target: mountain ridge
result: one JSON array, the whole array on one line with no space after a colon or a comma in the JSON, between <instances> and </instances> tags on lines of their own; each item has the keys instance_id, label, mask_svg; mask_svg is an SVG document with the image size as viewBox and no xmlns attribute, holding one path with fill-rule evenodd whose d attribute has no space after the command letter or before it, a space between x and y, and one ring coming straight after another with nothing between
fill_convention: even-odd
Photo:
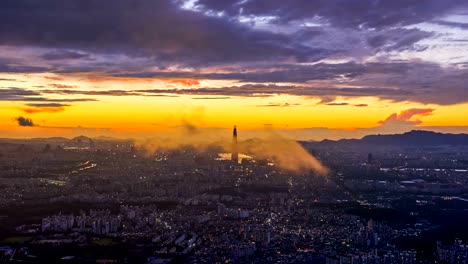
<instances>
[{"instance_id":1,"label":"mountain ridge","mask_svg":"<svg viewBox=\"0 0 468 264\"><path fill-rule=\"evenodd\" d=\"M339 144L352 145L356 144L373 145L394 145L417 146L453 145L468 145L468 134L456 134L444 133L422 130L413 130L400 134L383 134L367 135L359 139L321 140L323 141L316 142L321 145L332 144Z\"/></svg>"}]
</instances>

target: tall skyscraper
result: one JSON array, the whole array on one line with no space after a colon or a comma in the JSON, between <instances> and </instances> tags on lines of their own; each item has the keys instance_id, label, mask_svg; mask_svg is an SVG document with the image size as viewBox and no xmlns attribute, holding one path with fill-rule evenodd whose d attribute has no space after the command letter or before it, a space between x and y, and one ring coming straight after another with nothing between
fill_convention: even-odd
<instances>
[{"instance_id":1,"label":"tall skyscraper","mask_svg":"<svg viewBox=\"0 0 468 264\"><path fill-rule=\"evenodd\" d=\"M231 160L237 163L238 161L238 155L237 138L237 128L238 127L234 126L233 131L232 148Z\"/></svg>"}]
</instances>

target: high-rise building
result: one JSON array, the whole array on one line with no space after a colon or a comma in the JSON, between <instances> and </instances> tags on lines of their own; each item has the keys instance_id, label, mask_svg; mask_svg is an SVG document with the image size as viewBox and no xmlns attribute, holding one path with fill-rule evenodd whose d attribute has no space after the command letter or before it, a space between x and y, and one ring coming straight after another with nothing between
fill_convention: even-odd
<instances>
[{"instance_id":1,"label":"high-rise building","mask_svg":"<svg viewBox=\"0 0 468 264\"><path fill-rule=\"evenodd\" d=\"M232 148L231 160L235 162L236 163L238 163L238 155L237 138L237 128L238 127L234 126L233 131Z\"/></svg>"}]
</instances>

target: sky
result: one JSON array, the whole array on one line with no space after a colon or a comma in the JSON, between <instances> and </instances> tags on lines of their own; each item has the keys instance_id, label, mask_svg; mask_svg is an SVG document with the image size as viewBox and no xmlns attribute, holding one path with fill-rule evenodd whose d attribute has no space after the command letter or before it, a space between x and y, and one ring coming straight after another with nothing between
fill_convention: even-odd
<instances>
[{"instance_id":1,"label":"sky","mask_svg":"<svg viewBox=\"0 0 468 264\"><path fill-rule=\"evenodd\" d=\"M123 137L146 137L187 127L230 130L236 124L240 135L250 135L267 128L292 138L306 140L358 138L368 134L399 133L416 129L453 133L468 133L468 2L464 0L253 0L226 1L212 0L110 0L1 0L0 5L0 137L104 136Z\"/></svg>"}]
</instances>

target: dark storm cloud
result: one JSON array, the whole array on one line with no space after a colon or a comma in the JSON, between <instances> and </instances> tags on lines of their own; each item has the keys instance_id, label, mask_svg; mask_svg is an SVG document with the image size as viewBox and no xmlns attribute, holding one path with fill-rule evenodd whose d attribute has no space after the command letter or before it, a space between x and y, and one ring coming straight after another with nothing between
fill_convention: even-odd
<instances>
[{"instance_id":1,"label":"dark storm cloud","mask_svg":"<svg viewBox=\"0 0 468 264\"><path fill-rule=\"evenodd\" d=\"M54 60L73 59L80 59L89 57L89 54L67 50L58 50L56 51L48 52L41 55L41 59L42 58L46 60Z\"/></svg>"},{"instance_id":2,"label":"dark storm cloud","mask_svg":"<svg viewBox=\"0 0 468 264\"><path fill-rule=\"evenodd\" d=\"M17 65L11 64L2 64L2 61L0 61L0 72L5 73L31 73L46 72L50 70L50 68L49 67L37 66Z\"/></svg>"},{"instance_id":3,"label":"dark storm cloud","mask_svg":"<svg viewBox=\"0 0 468 264\"><path fill-rule=\"evenodd\" d=\"M253 29L230 20L211 17L195 12L183 10L171 1L123 0L113 0L112 4L98 0L84 0L80 1L64 0L25 0L19 1L7 0L0 2L0 44L39 46L52 48L83 49L99 52L121 53L150 56L156 61L164 61L195 64L223 63L236 61L269 60L280 58L293 58L299 61L317 60L325 57L330 51L311 48L292 41L287 36ZM50 54L45 57L55 59L65 54Z\"/></svg>"},{"instance_id":4,"label":"dark storm cloud","mask_svg":"<svg viewBox=\"0 0 468 264\"><path fill-rule=\"evenodd\" d=\"M285 23L291 21L311 18L315 16L327 22L340 27L355 27L378 28L410 25L430 20L445 14L454 9L468 6L467 2L463 0L393 0L389 1L373 0L291 0L286 3L282 0L227 1L209 0L198 0L197 4L207 10L223 11L230 16L235 17L240 15L247 16L251 15L256 16L275 16L277 23Z\"/></svg>"},{"instance_id":5,"label":"dark storm cloud","mask_svg":"<svg viewBox=\"0 0 468 264\"><path fill-rule=\"evenodd\" d=\"M29 127L34 126L34 124L32 120L33 119L27 118L21 116L14 119L17 121L17 122L19 126Z\"/></svg>"},{"instance_id":6,"label":"dark storm cloud","mask_svg":"<svg viewBox=\"0 0 468 264\"><path fill-rule=\"evenodd\" d=\"M438 33L429 32L413 27L415 23L428 22L455 28L465 28L465 23L444 21L444 16L455 10L468 9L468 2L460 0L293 0L286 2L282 0L256 0L240 1L198 0L192 10L182 9L181 4L186 0L162 1L138 0L115 0L111 2L98 0L2 0L0 6L0 48L11 47L0 58L0 73L53 73L61 76L85 74L117 77L176 79L192 79L197 82L201 79L230 80L250 84L219 88L204 87L188 90L157 89L151 90L94 90L70 91L65 89L34 91L0 89L0 100L50 102L58 103L97 100L84 98L70 99L47 99L46 94L102 96L159 96L198 95L200 100L236 96L270 96L276 94L288 94L332 99L322 103L333 103L336 97L374 96L382 99L442 104L453 104L467 101L466 84L468 70L415 61L389 61L391 52L411 51L413 56L429 47L421 44L421 40L438 37ZM344 63L297 63L302 62L316 62L323 59L351 61ZM22 61L16 50L37 55ZM76 88L69 85L51 84L57 88ZM274 18L268 22L260 22L261 16ZM380 62L360 63L369 59ZM24 92L34 94L15 94Z\"/></svg>"},{"instance_id":7,"label":"dark storm cloud","mask_svg":"<svg viewBox=\"0 0 468 264\"><path fill-rule=\"evenodd\" d=\"M465 86L456 86L444 89L445 86L430 89L414 87L400 88L376 87L368 87L364 86L358 87L347 87L343 88L337 87L321 87L307 86L285 85L245 84L245 85L215 88L181 89L164 89L142 90L136 91L141 93L193 95L235 96L246 97L264 97L283 94L318 98L325 99L321 104L338 105L332 101L337 97L366 97L370 96L392 101L408 101L426 103L431 103L445 105L449 104L462 103L468 100ZM355 106L362 107L367 105L357 105Z\"/></svg>"},{"instance_id":8,"label":"dark storm cloud","mask_svg":"<svg viewBox=\"0 0 468 264\"><path fill-rule=\"evenodd\" d=\"M313 80L330 80L341 76L351 78L368 73L403 73L411 67L411 64L405 62L399 63L374 63L362 64L354 62L347 62L336 64L319 63L312 65L302 65L298 64L280 65L270 65L274 70L267 68L256 67L252 68L247 67L240 69L233 69L228 73L209 73L179 72L140 72L116 74L112 77L152 78L184 78L205 79L238 80L244 82L305 82ZM249 71L242 72L243 69Z\"/></svg>"},{"instance_id":9,"label":"dark storm cloud","mask_svg":"<svg viewBox=\"0 0 468 264\"><path fill-rule=\"evenodd\" d=\"M333 64L320 63L312 65L272 65L276 70L268 72L267 69L253 69L246 68L246 72L233 70L229 73L206 73L202 74L185 72L147 72L116 75L122 77L161 78L227 79L252 83L242 86L233 86L226 90L222 88L203 88L191 90L168 90L168 93L176 93L225 95L252 96L275 94L287 94L324 97L329 96L371 96L398 101L409 101L425 103L432 103L444 105L460 103L468 101L468 93L466 93L466 79L468 75L468 69L453 67L442 67L438 64L422 62L401 61L383 63L367 63L363 64L352 62ZM316 88L311 86L297 85L279 85L273 86L265 84L269 82L282 83L303 83L319 81L333 87L338 82L343 85L355 86L361 89L345 88ZM165 91L159 89L155 92Z\"/></svg>"},{"instance_id":10,"label":"dark storm cloud","mask_svg":"<svg viewBox=\"0 0 468 264\"><path fill-rule=\"evenodd\" d=\"M41 94L40 93L35 91L22 89L23 88L12 87L8 87L10 88L1 88L0 91L0 100L8 100L18 98L22 98L30 96L38 96Z\"/></svg>"},{"instance_id":11,"label":"dark storm cloud","mask_svg":"<svg viewBox=\"0 0 468 264\"><path fill-rule=\"evenodd\" d=\"M411 94L411 91L403 91L399 89L376 88L372 87L352 88L317 87L280 85L269 84L271 85L257 84L244 84L246 85L217 88L180 89L164 89L138 90L138 92L145 93L170 94L199 95L213 95L236 96L251 96L255 97L260 96L269 96L277 94L285 94L303 96L319 97L326 96L347 96L351 97L368 96L377 96L397 98L400 97L402 98Z\"/></svg>"},{"instance_id":12,"label":"dark storm cloud","mask_svg":"<svg viewBox=\"0 0 468 264\"><path fill-rule=\"evenodd\" d=\"M69 102L82 102L97 101L96 99L88 98L62 98L58 99L45 97L41 92L14 87L9 87L7 88L0 88L0 101L13 101L36 102L50 102L59 103L64 102L62 103Z\"/></svg>"},{"instance_id":13,"label":"dark storm cloud","mask_svg":"<svg viewBox=\"0 0 468 264\"><path fill-rule=\"evenodd\" d=\"M289 94L302 96L333 97L329 102L333 102L334 97L341 96L371 96L398 101L408 101L446 105L465 102L468 98L466 91L466 79L468 75L468 69L454 67L446 68L434 63L407 61L363 63L351 62L330 64L324 63L319 63L311 65L295 64L277 64L228 68L222 73L204 73L172 71L138 72L114 74L108 77L117 79L130 77L134 78L185 79L200 79L233 80L245 83L251 83L241 87L237 86L220 88L202 87L198 89L190 90L156 89L152 92L128 90L108 90L102 89L73 91L68 89L50 90L40 90L44 93L71 95L135 96L175 96L175 94L187 94L212 96L269 96L273 94ZM332 88L337 82L346 85L360 87L360 89L346 88L320 89L307 85L278 85L274 87L266 84L271 82L280 83L293 83L302 84L315 81L319 81Z\"/></svg>"},{"instance_id":14,"label":"dark storm cloud","mask_svg":"<svg viewBox=\"0 0 468 264\"><path fill-rule=\"evenodd\" d=\"M139 91L125 90L49 90L45 89L40 91L44 94L50 94L73 95L84 95L107 96L135 96L158 97L178 97L178 95L175 95L171 92L167 94L159 93L150 93L150 94ZM229 99L230 97L223 96L221 97L207 97L191 98L194 99ZM90 101L98 101L94 99L90 99ZM175 91L173 90L167 90L169 91Z\"/></svg>"},{"instance_id":15,"label":"dark storm cloud","mask_svg":"<svg viewBox=\"0 0 468 264\"><path fill-rule=\"evenodd\" d=\"M371 96L394 101L407 101L445 105L466 102L468 98L466 91L466 79L468 75L468 69L454 67L445 68L433 63L401 61L383 63L360 63L352 62L332 64L320 63L312 65L270 65L276 70L268 72L268 68L261 67L240 69L231 68L229 73L212 73L172 72L140 72L115 75L111 78L153 78L168 79L172 78L236 80L249 84L218 88L202 87L195 89L168 89L138 90L63 90L41 90L46 93L119 96L161 96L190 95L223 97L227 96L264 97L278 94L317 97L324 101L320 104L334 103L335 98L340 96L349 97ZM352 86L356 88L335 87L338 82L343 86ZM296 83L295 85L279 85L279 83ZM277 85L268 84L268 82L278 83ZM320 84L313 83L318 81ZM365 105L356 105L361 107Z\"/></svg>"}]
</instances>

